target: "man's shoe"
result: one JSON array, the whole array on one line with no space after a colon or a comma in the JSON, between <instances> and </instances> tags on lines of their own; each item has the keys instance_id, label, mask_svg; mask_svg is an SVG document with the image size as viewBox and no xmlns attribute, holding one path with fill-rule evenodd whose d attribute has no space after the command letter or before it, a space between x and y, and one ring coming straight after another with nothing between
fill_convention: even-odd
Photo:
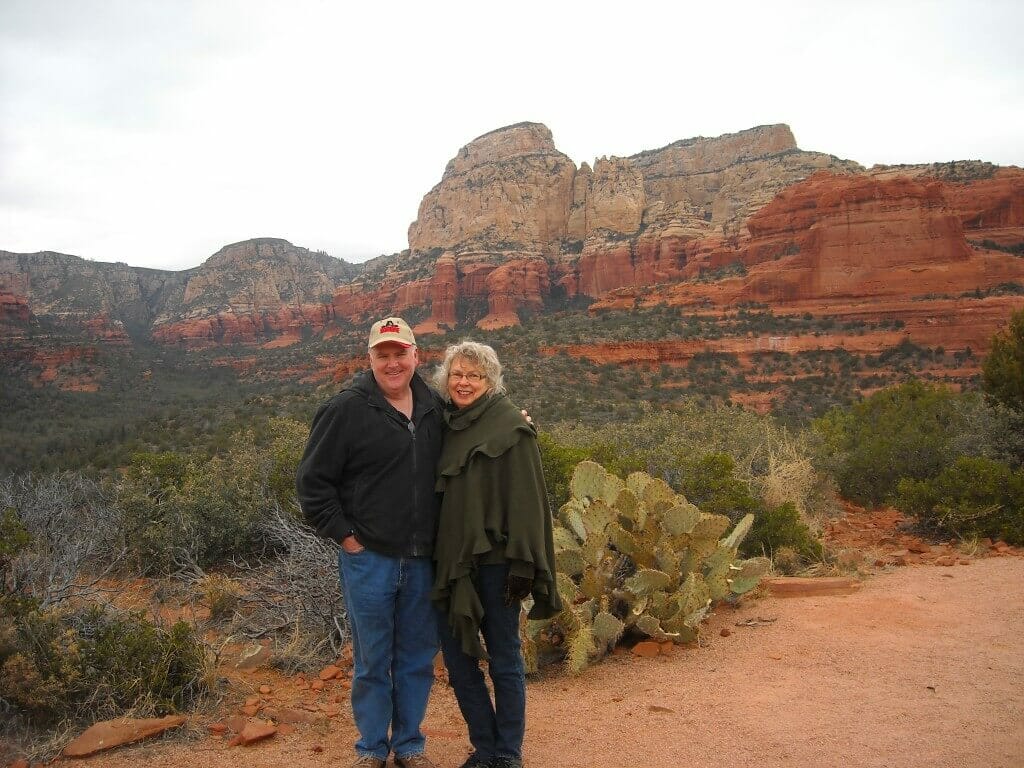
<instances>
[{"instance_id":1,"label":"man's shoe","mask_svg":"<svg viewBox=\"0 0 1024 768\"><path fill-rule=\"evenodd\" d=\"M509 756L499 756L491 759L487 764L489 768L523 768L523 763L520 759Z\"/></svg>"},{"instance_id":2,"label":"man's shoe","mask_svg":"<svg viewBox=\"0 0 1024 768\"><path fill-rule=\"evenodd\" d=\"M490 768L492 764L491 760L478 757L476 753L472 753L467 759L459 768Z\"/></svg>"},{"instance_id":3,"label":"man's shoe","mask_svg":"<svg viewBox=\"0 0 1024 768\"><path fill-rule=\"evenodd\" d=\"M437 768L437 766L422 753L418 753L401 757L395 756L395 765L399 768Z\"/></svg>"},{"instance_id":4,"label":"man's shoe","mask_svg":"<svg viewBox=\"0 0 1024 768\"><path fill-rule=\"evenodd\" d=\"M385 760L369 755L360 755L352 764L351 768L385 768L386 764Z\"/></svg>"}]
</instances>

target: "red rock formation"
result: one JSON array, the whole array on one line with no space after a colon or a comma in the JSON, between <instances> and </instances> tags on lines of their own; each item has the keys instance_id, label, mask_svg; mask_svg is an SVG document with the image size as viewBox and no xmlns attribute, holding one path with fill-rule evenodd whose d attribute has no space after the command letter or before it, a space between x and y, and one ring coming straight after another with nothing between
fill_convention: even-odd
<instances>
[{"instance_id":1,"label":"red rock formation","mask_svg":"<svg viewBox=\"0 0 1024 768\"><path fill-rule=\"evenodd\" d=\"M230 312L221 312L209 317L163 323L153 328L153 339L159 343L176 344L195 349L234 344L264 344L280 339L284 341L276 346L283 346L301 339L304 333L320 333L333 320L334 312L331 305L307 304L303 305L279 307L274 311L251 311L245 314Z\"/></svg>"},{"instance_id":2,"label":"red rock formation","mask_svg":"<svg viewBox=\"0 0 1024 768\"><path fill-rule=\"evenodd\" d=\"M500 247L504 242L537 247L565 238L576 167L569 158L556 150L549 128L535 123L522 123L496 130L475 139L463 148L448 164L440 183L426 195L421 203L416 221L409 228L409 248L416 253L436 248L448 249L472 243L478 246Z\"/></svg>"},{"instance_id":3,"label":"red rock formation","mask_svg":"<svg viewBox=\"0 0 1024 768\"><path fill-rule=\"evenodd\" d=\"M126 332L124 325L120 320L113 319L106 311L83 320L81 324L90 338L104 343L109 346L131 346L131 340Z\"/></svg>"},{"instance_id":4,"label":"red rock formation","mask_svg":"<svg viewBox=\"0 0 1024 768\"><path fill-rule=\"evenodd\" d=\"M973 241L990 240L1002 246L1019 246L1024 243L1024 170L1017 168L1000 168L989 178L966 182L949 184L946 190L946 197L959 215L968 238Z\"/></svg>"},{"instance_id":5,"label":"red rock formation","mask_svg":"<svg viewBox=\"0 0 1024 768\"><path fill-rule=\"evenodd\" d=\"M0 287L0 323L21 324L27 323L31 316L28 297L24 295L18 294Z\"/></svg>"},{"instance_id":6,"label":"red rock formation","mask_svg":"<svg viewBox=\"0 0 1024 768\"><path fill-rule=\"evenodd\" d=\"M488 314L478 322L478 326L485 329L493 329L520 324L518 309L525 309L537 312L543 308L543 298L549 291L547 262L541 258L516 260L499 266L488 274L485 281L486 293L488 301Z\"/></svg>"}]
</instances>

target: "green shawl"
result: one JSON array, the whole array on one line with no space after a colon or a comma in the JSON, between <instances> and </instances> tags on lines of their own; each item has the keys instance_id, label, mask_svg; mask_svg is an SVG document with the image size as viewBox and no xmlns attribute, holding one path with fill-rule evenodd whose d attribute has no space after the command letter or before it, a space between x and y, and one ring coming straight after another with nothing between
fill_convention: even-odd
<instances>
[{"instance_id":1,"label":"green shawl","mask_svg":"<svg viewBox=\"0 0 1024 768\"><path fill-rule=\"evenodd\" d=\"M483 611L473 580L474 572L479 564L508 562L510 574L533 579L531 619L549 618L562 610L556 587L551 520L535 429L503 394L484 395L465 409L445 412L448 427L438 468L437 490L444 493L434 556L437 565L432 598L448 619L448 623L466 653L481 658L487 658L478 634Z\"/></svg>"}]
</instances>

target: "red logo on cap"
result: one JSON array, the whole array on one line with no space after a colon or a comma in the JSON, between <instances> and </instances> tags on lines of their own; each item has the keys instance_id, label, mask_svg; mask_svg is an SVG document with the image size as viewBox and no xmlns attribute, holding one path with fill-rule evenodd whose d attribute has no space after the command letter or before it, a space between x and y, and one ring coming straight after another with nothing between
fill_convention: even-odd
<instances>
[{"instance_id":1,"label":"red logo on cap","mask_svg":"<svg viewBox=\"0 0 1024 768\"><path fill-rule=\"evenodd\" d=\"M378 333L401 333L401 330L399 326L393 322L389 321L381 326Z\"/></svg>"}]
</instances>

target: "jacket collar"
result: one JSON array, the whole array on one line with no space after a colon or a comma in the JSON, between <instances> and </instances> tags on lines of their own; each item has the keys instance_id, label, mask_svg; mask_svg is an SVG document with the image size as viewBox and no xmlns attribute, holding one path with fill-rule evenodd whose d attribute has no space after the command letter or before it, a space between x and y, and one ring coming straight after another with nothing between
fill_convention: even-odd
<instances>
[{"instance_id":1,"label":"jacket collar","mask_svg":"<svg viewBox=\"0 0 1024 768\"><path fill-rule=\"evenodd\" d=\"M357 374L349 388L365 396L370 405L389 411L395 410L388 402L376 381L371 370L367 369ZM413 393L414 408L412 421L417 424L423 415L435 409L435 397L432 391L416 370L410 383Z\"/></svg>"}]
</instances>

